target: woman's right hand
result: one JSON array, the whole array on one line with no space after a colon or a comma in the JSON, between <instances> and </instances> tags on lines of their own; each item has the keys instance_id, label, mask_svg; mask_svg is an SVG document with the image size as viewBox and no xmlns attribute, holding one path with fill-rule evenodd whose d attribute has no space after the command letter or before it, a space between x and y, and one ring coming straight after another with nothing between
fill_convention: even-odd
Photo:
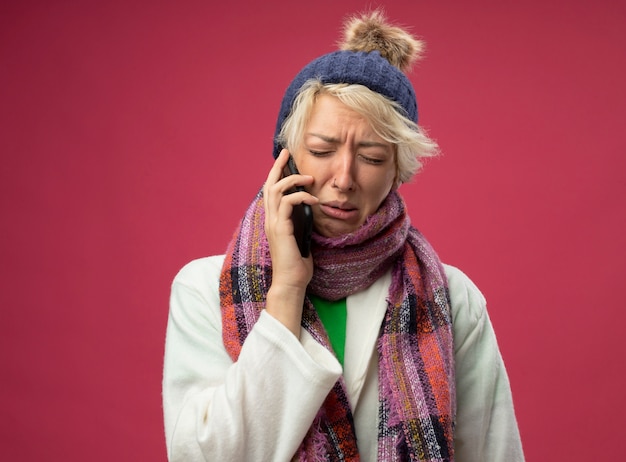
<instances>
[{"instance_id":1,"label":"woman's right hand","mask_svg":"<svg viewBox=\"0 0 626 462\"><path fill-rule=\"evenodd\" d=\"M291 217L294 206L303 203L311 205L317 204L318 199L306 192L286 193L296 186L308 186L314 182L314 177L307 175L291 175L283 178L283 171L289 157L288 150L282 150L269 173L263 189L265 216L265 230L272 260L272 282L267 294L266 311L281 322L299 337L302 308L307 286L313 275L313 261L311 256L302 258L295 239L293 223Z\"/></svg>"}]
</instances>

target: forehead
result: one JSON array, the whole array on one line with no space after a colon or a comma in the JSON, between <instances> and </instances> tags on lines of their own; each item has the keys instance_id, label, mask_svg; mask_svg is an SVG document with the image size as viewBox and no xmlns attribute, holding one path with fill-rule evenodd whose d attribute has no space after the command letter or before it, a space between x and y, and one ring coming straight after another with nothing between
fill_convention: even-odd
<instances>
[{"instance_id":1,"label":"forehead","mask_svg":"<svg viewBox=\"0 0 626 462\"><path fill-rule=\"evenodd\" d=\"M349 107L334 96L325 94L319 96L313 104L307 124L307 129L314 127L323 128L331 132L340 131L346 127L360 128L362 130L372 131L371 124L366 117L355 110Z\"/></svg>"},{"instance_id":2,"label":"forehead","mask_svg":"<svg viewBox=\"0 0 626 462\"><path fill-rule=\"evenodd\" d=\"M353 141L363 145L380 146L391 146L376 131L368 117L344 104L339 98L331 95L323 94L318 97L312 107L310 116L305 126L303 135L305 139L313 137L326 141L343 142L349 138Z\"/></svg>"}]
</instances>

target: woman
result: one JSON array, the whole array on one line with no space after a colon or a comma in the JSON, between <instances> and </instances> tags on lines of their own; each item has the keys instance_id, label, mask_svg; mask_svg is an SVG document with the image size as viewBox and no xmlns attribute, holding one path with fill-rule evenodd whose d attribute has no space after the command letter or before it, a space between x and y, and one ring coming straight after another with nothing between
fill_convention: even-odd
<instances>
[{"instance_id":1,"label":"woman","mask_svg":"<svg viewBox=\"0 0 626 462\"><path fill-rule=\"evenodd\" d=\"M388 25L378 11L349 21L342 50L315 59L298 74L286 92L279 115L273 165L262 190L249 207L225 255L196 260L182 269L173 282L164 371L164 413L169 459L173 461L230 460L236 461L341 460L518 461L523 457L507 376L481 293L460 270L442 264L424 237L411 225L397 188L418 170L421 158L436 153L436 145L417 125L417 105L412 85L403 72L419 54L422 44L401 29ZM294 237L292 210L302 202L312 207L314 231L310 257L303 258ZM282 177L290 153L301 174ZM306 190L288 194L297 185Z\"/></svg>"}]
</instances>

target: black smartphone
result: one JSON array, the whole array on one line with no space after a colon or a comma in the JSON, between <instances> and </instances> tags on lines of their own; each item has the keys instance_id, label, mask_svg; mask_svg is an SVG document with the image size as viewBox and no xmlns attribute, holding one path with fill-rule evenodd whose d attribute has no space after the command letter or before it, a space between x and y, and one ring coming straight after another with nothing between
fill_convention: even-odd
<instances>
[{"instance_id":1,"label":"black smartphone","mask_svg":"<svg viewBox=\"0 0 626 462\"><path fill-rule=\"evenodd\" d=\"M302 203L293 207L292 218L294 229L294 234L302 257L306 258L310 255L311 236L313 224L312 206ZM299 174L293 158L290 154L286 167L284 167L284 177L294 174ZM306 190L301 186L296 186L295 188L287 192L287 194Z\"/></svg>"}]
</instances>

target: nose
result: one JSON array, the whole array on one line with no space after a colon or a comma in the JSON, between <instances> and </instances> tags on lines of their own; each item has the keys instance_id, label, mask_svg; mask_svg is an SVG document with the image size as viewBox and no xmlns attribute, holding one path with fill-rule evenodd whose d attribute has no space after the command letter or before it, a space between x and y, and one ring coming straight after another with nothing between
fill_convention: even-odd
<instances>
[{"instance_id":1,"label":"nose","mask_svg":"<svg viewBox=\"0 0 626 462\"><path fill-rule=\"evenodd\" d=\"M352 191L354 188L354 155L349 149L345 149L337 153L334 169L335 175L333 179L333 186L341 191Z\"/></svg>"}]
</instances>

